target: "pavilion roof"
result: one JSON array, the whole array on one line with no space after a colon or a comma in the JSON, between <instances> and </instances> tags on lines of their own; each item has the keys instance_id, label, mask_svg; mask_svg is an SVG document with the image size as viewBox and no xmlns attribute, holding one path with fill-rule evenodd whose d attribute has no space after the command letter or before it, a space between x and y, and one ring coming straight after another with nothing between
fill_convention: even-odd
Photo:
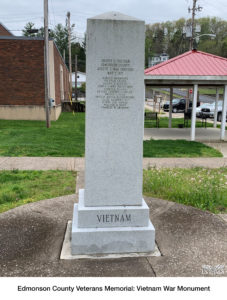
<instances>
[{"instance_id":1,"label":"pavilion roof","mask_svg":"<svg viewBox=\"0 0 227 300\"><path fill-rule=\"evenodd\" d=\"M195 50L191 50L157 65L144 70L145 77L148 76L227 76L227 58L225 58L204 52Z\"/></svg>"}]
</instances>

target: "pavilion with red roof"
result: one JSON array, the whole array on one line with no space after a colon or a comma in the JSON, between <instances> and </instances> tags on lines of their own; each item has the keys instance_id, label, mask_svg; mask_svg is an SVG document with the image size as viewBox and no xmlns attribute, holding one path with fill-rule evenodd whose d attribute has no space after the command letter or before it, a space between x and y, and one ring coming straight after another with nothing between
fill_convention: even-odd
<instances>
[{"instance_id":1,"label":"pavilion with red roof","mask_svg":"<svg viewBox=\"0 0 227 300\"><path fill-rule=\"evenodd\" d=\"M156 65L145 70L145 86L162 87L170 87L170 117L171 119L172 109L173 87L193 87L193 98L191 124L191 140L195 140L196 109L198 87L207 87L224 88L224 96L222 112L221 133L220 137L223 141L225 137L226 109L227 109L227 59L207 53L195 50L191 50L183 54ZM217 105L218 97L216 97L216 112L217 110Z\"/></svg>"}]
</instances>

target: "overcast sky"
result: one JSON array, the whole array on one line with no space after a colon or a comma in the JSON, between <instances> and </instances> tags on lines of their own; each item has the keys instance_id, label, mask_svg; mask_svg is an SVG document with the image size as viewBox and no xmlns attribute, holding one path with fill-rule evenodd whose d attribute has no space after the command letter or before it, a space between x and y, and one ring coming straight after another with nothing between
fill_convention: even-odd
<instances>
[{"instance_id":1,"label":"overcast sky","mask_svg":"<svg viewBox=\"0 0 227 300\"><path fill-rule=\"evenodd\" d=\"M176 20L182 17L189 18L188 7L192 5L193 0L49 0L49 27L52 28L58 23L64 24L67 11L71 11L71 22L75 24L75 34L80 37L82 37L86 29L86 19L108 11L116 11L145 20L146 24L150 23L161 22L169 20ZM12 30L15 35L20 35L23 28L28 21L34 22L37 28L43 26L43 0L0 0L0 20L8 29ZM226 0L198 0L197 4L203 7L202 12L197 13L196 18L208 16L216 16L226 20L227 18L227 4Z\"/></svg>"}]
</instances>

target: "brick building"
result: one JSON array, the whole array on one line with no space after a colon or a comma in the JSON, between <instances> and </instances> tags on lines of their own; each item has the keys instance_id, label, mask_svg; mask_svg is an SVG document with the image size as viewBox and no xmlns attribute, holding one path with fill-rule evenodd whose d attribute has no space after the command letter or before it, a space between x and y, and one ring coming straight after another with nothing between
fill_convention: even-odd
<instances>
[{"instance_id":1,"label":"brick building","mask_svg":"<svg viewBox=\"0 0 227 300\"><path fill-rule=\"evenodd\" d=\"M44 42L43 38L30 38L13 36L6 28L0 24L0 119L29 120L45 120L45 97L44 74ZM61 102L68 99L69 85L69 72L54 42L55 41L49 40L49 64L50 98L54 100L51 110L51 120L57 120L61 112Z\"/></svg>"},{"instance_id":2,"label":"brick building","mask_svg":"<svg viewBox=\"0 0 227 300\"><path fill-rule=\"evenodd\" d=\"M0 25L0 36L13 36L13 35L1 22Z\"/></svg>"}]
</instances>

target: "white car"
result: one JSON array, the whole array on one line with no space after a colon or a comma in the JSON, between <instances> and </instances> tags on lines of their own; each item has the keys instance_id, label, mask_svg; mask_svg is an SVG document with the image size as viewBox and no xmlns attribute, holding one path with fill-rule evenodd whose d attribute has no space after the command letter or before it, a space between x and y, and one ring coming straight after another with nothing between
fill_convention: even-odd
<instances>
[{"instance_id":1,"label":"white car","mask_svg":"<svg viewBox=\"0 0 227 300\"><path fill-rule=\"evenodd\" d=\"M201 109L201 113L204 115L205 115L210 118L214 118L215 104L216 103L211 103L213 104L209 104L208 106ZM222 116L222 107L223 101L218 101L217 119L220 123Z\"/></svg>"},{"instance_id":2,"label":"white car","mask_svg":"<svg viewBox=\"0 0 227 300\"><path fill-rule=\"evenodd\" d=\"M203 104L197 107L196 110L196 117L201 118L202 115L201 110L204 108L208 108L210 104L208 103L203 103Z\"/></svg>"}]
</instances>

